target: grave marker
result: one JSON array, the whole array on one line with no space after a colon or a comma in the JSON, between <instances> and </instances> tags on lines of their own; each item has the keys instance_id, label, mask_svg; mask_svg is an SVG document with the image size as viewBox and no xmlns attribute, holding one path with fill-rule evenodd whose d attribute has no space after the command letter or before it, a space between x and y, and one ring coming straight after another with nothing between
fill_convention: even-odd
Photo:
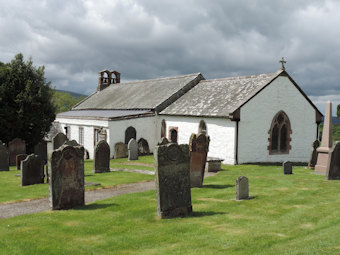
<instances>
[{"instance_id":1,"label":"grave marker","mask_svg":"<svg viewBox=\"0 0 340 255\"><path fill-rule=\"evenodd\" d=\"M308 168L310 169L314 169L317 161L317 148L318 148L320 144L319 140L315 140L312 145L313 147L313 151L312 151L310 159L308 164Z\"/></svg>"},{"instance_id":2,"label":"grave marker","mask_svg":"<svg viewBox=\"0 0 340 255\"><path fill-rule=\"evenodd\" d=\"M138 160L138 145L135 139L133 138L131 138L128 144L128 160Z\"/></svg>"},{"instance_id":3,"label":"grave marker","mask_svg":"<svg viewBox=\"0 0 340 255\"><path fill-rule=\"evenodd\" d=\"M116 159L121 158L125 158L129 155L128 154L127 144L120 142L118 143L116 143L114 147L114 158Z\"/></svg>"},{"instance_id":4,"label":"grave marker","mask_svg":"<svg viewBox=\"0 0 340 255\"><path fill-rule=\"evenodd\" d=\"M249 195L249 182L247 177L243 176L240 176L236 181L236 200L246 200L250 198Z\"/></svg>"},{"instance_id":5,"label":"grave marker","mask_svg":"<svg viewBox=\"0 0 340 255\"><path fill-rule=\"evenodd\" d=\"M292 170L292 166L293 166L292 162L288 161L284 161L286 162L283 162L283 174L286 175L293 174Z\"/></svg>"},{"instance_id":6,"label":"grave marker","mask_svg":"<svg viewBox=\"0 0 340 255\"><path fill-rule=\"evenodd\" d=\"M16 164L17 170L20 170L21 168L21 161L25 160L27 156L27 154L18 154L16 157Z\"/></svg>"},{"instance_id":7,"label":"grave marker","mask_svg":"<svg viewBox=\"0 0 340 255\"><path fill-rule=\"evenodd\" d=\"M44 183L44 166L40 156L32 154L31 154L26 157L26 159L21 161L21 185L24 186L42 183Z\"/></svg>"},{"instance_id":8,"label":"grave marker","mask_svg":"<svg viewBox=\"0 0 340 255\"><path fill-rule=\"evenodd\" d=\"M109 144L104 140L100 140L96 145L94 152L94 162L93 160L94 168L94 172L97 173L110 172L110 149Z\"/></svg>"},{"instance_id":9,"label":"grave marker","mask_svg":"<svg viewBox=\"0 0 340 255\"><path fill-rule=\"evenodd\" d=\"M329 163L327 168L326 179L329 180L340 180L340 142L337 142L330 152L330 158Z\"/></svg>"},{"instance_id":10,"label":"grave marker","mask_svg":"<svg viewBox=\"0 0 340 255\"><path fill-rule=\"evenodd\" d=\"M16 155L21 154L26 154L26 145L25 141L20 139L21 138L16 138L9 142L8 150L9 152L9 165L12 166L16 166Z\"/></svg>"},{"instance_id":11,"label":"grave marker","mask_svg":"<svg viewBox=\"0 0 340 255\"><path fill-rule=\"evenodd\" d=\"M0 141L0 171L9 171L9 153L7 149L6 144L2 143L1 139Z\"/></svg>"}]
</instances>

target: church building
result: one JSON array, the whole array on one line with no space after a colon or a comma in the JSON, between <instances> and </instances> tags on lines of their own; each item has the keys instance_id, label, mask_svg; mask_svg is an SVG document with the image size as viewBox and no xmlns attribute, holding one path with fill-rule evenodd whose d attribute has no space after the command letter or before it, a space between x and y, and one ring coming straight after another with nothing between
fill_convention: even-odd
<instances>
[{"instance_id":1,"label":"church building","mask_svg":"<svg viewBox=\"0 0 340 255\"><path fill-rule=\"evenodd\" d=\"M59 122L69 139L74 139L84 146L92 159L95 144L103 138L110 144L112 158L115 144L121 142L127 144L131 138L135 138L141 147L148 146L151 153L161 137L165 136L170 140L179 144L188 143L192 133L196 133L200 130L205 130L210 137L210 143L208 156L221 158L225 164L262 163L282 162L288 160L295 162L308 162L312 143L317 137L322 114L285 70L282 64L282 68L275 73L207 80L200 73L157 79L120 83L120 75L117 71L110 72L106 70L99 73L97 91L72 108L72 110L57 115L56 122Z\"/></svg>"}]
</instances>

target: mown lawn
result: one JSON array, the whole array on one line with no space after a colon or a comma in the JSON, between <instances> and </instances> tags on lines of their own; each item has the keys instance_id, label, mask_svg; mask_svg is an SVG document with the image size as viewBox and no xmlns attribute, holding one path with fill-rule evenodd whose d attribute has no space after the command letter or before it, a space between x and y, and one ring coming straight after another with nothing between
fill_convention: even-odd
<instances>
[{"instance_id":1,"label":"mown lawn","mask_svg":"<svg viewBox=\"0 0 340 255\"><path fill-rule=\"evenodd\" d=\"M293 167L294 174L283 176L281 167L269 166L243 165L241 166L223 166L224 170L215 176L205 179L204 188L192 188L192 201L194 213L190 217L162 220L157 217L156 200L155 191L123 195L93 203L89 205L66 211L52 211L0 220L0 240L1 254L340 254L340 181L326 181L323 176L313 174L313 171L300 167ZM235 180L242 175L248 176L250 185L250 193L255 199L239 202L235 201Z\"/></svg>"},{"instance_id":2,"label":"mown lawn","mask_svg":"<svg viewBox=\"0 0 340 255\"><path fill-rule=\"evenodd\" d=\"M21 187L21 183L20 170L16 170L16 167L10 167L10 171L0 171L0 203L20 201L44 197L48 196L49 192L48 188L48 184L40 184ZM87 160L84 162L85 174L85 182L101 183L99 186L86 186L86 190L90 189L108 187L112 187L120 184L138 182L140 181L153 180L153 176L136 173L122 172L115 172L96 174L93 173L93 160ZM147 170L153 169L153 167L148 167L136 165L126 165L122 163L128 163L127 159L119 159L115 160L110 160L110 168L125 168ZM138 162L142 163L149 162L153 163L152 156L142 156Z\"/></svg>"}]
</instances>

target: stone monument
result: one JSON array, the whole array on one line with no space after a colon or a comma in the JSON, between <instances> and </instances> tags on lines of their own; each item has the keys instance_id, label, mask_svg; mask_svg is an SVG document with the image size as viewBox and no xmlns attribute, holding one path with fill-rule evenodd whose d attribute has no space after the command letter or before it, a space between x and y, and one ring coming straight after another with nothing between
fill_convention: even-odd
<instances>
[{"instance_id":1,"label":"stone monument","mask_svg":"<svg viewBox=\"0 0 340 255\"><path fill-rule=\"evenodd\" d=\"M16 166L16 155L21 154L26 154L26 145L25 141L20 139L21 138L15 138L8 144L9 156L9 165L12 166Z\"/></svg>"},{"instance_id":2,"label":"stone monument","mask_svg":"<svg viewBox=\"0 0 340 255\"><path fill-rule=\"evenodd\" d=\"M190 165L189 150L188 145L178 145L174 143L169 143L167 139L163 137L161 142L155 148L154 156L155 160L155 167L156 171L155 176L156 184L157 206L158 215L162 218L170 218L189 215L192 211L190 181L190 171L189 169Z\"/></svg>"},{"instance_id":3,"label":"stone monument","mask_svg":"<svg viewBox=\"0 0 340 255\"><path fill-rule=\"evenodd\" d=\"M44 164L48 163L47 162L47 142L43 140L44 141L40 141L34 148L34 153L35 155L39 155Z\"/></svg>"},{"instance_id":4,"label":"stone monument","mask_svg":"<svg viewBox=\"0 0 340 255\"><path fill-rule=\"evenodd\" d=\"M128 160L138 160L138 146L137 141L133 138L131 138L128 144Z\"/></svg>"},{"instance_id":5,"label":"stone monument","mask_svg":"<svg viewBox=\"0 0 340 255\"><path fill-rule=\"evenodd\" d=\"M17 170L20 170L21 168L21 161L25 160L27 156L27 154L18 154L16 157L16 164Z\"/></svg>"},{"instance_id":6,"label":"stone monument","mask_svg":"<svg viewBox=\"0 0 340 255\"><path fill-rule=\"evenodd\" d=\"M292 162L288 161L284 161L286 162L283 162L283 174L286 175L293 174L292 170L292 166L293 166Z\"/></svg>"},{"instance_id":7,"label":"stone monument","mask_svg":"<svg viewBox=\"0 0 340 255\"><path fill-rule=\"evenodd\" d=\"M190 179L191 187L202 187L204 178L205 167L209 146L210 138L206 134L200 133L198 134L192 134L190 138L189 144L190 158Z\"/></svg>"},{"instance_id":8,"label":"stone monument","mask_svg":"<svg viewBox=\"0 0 340 255\"><path fill-rule=\"evenodd\" d=\"M317 161L317 148L318 148L320 144L319 140L315 140L312 145L313 147L313 151L312 151L310 159L308 164L308 168L310 169L314 169Z\"/></svg>"},{"instance_id":9,"label":"stone monument","mask_svg":"<svg viewBox=\"0 0 340 255\"><path fill-rule=\"evenodd\" d=\"M9 171L9 154L7 149L6 144L2 143L1 139L0 141L0 171Z\"/></svg>"},{"instance_id":10,"label":"stone monument","mask_svg":"<svg viewBox=\"0 0 340 255\"><path fill-rule=\"evenodd\" d=\"M326 175L326 179L329 180L340 180L340 142L337 142L333 148L331 150L329 154L330 154L330 158L327 169Z\"/></svg>"},{"instance_id":11,"label":"stone monument","mask_svg":"<svg viewBox=\"0 0 340 255\"><path fill-rule=\"evenodd\" d=\"M68 209L78 206L84 205L84 148L81 146L75 146L63 145L52 153L51 163L50 190L50 204L53 210Z\"/></svg>"},{"instance_id":12,"label":"stone monument","mask_svg":"<svg viewBox=\"0 0 340 255\"><path fill-rule=\"evenodd\" d=\"M104 140L100 140L96 145L94 152L94 162L93 160L94 168L94 173L99 173L110 172L110 149L109 144Z\"/></svg>"},{"instance_id":13,"label":"stone monument","mask_svg":"<svg viewBox=\"0 0 340 255\"><path fill-rule=\"evenodd\" d=\"M317 158L317 162L315 166L315 169L314 173L321 174L326 174L327 170L328 163L329 157L329 153L332 147L332 103L328 100L326 107L326 111L324 120L324 124L323 128L321 145L317 150L318 154Z\"/></svg>"},{"instance_id":14,"label":"stone monument","mask_svg":"<svg viewBox=\"0 0 340 255\"><path fill-rule=\"evenodd\" d=\"M116 159L121 158L125 158L129 155L128 154L127 144L120 142L118 143L116 143L114 147L114 158Z\"/></svg>"},{"instance_id":15,"label":"stone monument","mask_svg":"<svg viewBox=\"0 0 340 255\"><path fill-rule=\"evenodd\" d=\"M249 195L249 185L248 178L244 176L240 176L236 181L236 200L246 200L250 198Z\"/></svg>"},{"instance_id":16,"label":"stone monument","mask_svg":"<svg viewBox=\"0 0 340 255\"><path fill-rule=\"evenodd\" d=\"M66 135L65 134L60 132L61 133L56 134L52 139L52 144L53 150L55 150L59 148L61 146L68 140Z\"/></svg>"},{"instance_id":17,"label":"stone monument","mask_svg":"<svg viewBox=\"0 0 340 255\"><path fill-rule=\"evenodd\" d=\"M44 165L41 159L38 155L31 154L26 157L26 159L21 161L21 185L24 186L36 184L44 183Z\"/></svg>"}]
</instances>

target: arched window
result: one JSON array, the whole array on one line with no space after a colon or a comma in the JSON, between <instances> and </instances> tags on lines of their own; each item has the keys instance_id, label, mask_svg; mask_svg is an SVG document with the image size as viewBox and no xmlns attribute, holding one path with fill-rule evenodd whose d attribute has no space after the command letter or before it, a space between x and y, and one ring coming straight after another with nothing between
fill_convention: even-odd
<instances>
[{"instance_id":1,"label":"arched window","mask_svg":"<svg viewBox=\"0 0 340 255\"><path fill-rule=\"evenodd\" d=\"M178 128L176 127L170 127L169 130L169 140L173 143L177 143L178 139Z\"/></svg>"},{"instance_id":2,"label":"arched window","mask_svg":"<svg viewBox=\"0 0 340 255\"><path fill-rule=\"evenodd\" d=\"M268 145L269 154L287 154L291 148L290 143L291 139L290 136L292 132L289 119L285 112L281 111L280 110L275 116L272 121L270 129L268 133L269 133L269 147Z\"/></svg>"},{"instance_id":3,"label":"arched window","mask_svg":"<svg viewBox=\"0 0 340 255\"><path fill-rule=\"evenodd\" d=\"M207 134L207 128L206 124L204 120L201 120L199 124L198 133Z\"/></svg>"},{"instance_id":4,"label":"arched window","mask_svg":"<svg viewBox=\"0 0 340 255\"><path fill-rule=\"evenodd\" d=\"M131 138L137 139L136 138L136 129L133 127L131 126L127 128L125 132L125 144L128 144Z\"/></svg>"},{"instance_id":5,"label":"arched window","mask_svg":"<svg viewBox=\"0 0 340 255\"><path fill-rule=\"evenodd\" d=\"M166 137L166 121L163 119L161 123L161 138L164 137Z\"/></svg>"}]
</instances>

